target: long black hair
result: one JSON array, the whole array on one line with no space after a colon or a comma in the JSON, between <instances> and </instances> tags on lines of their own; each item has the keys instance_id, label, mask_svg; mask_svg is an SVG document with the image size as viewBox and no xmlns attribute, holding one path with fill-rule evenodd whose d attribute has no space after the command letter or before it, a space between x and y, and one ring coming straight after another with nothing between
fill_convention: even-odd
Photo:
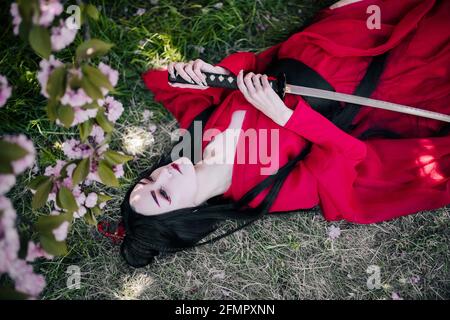
<instances>
[{"instance_id":1,"label":"long black hair","mask_svg":"<svg viewBox=\"0 0 450 320\"><path fill-rule=\"evenodd\" d=\"M130 195L135 185L128 190L121 207L123 220L126 234L121 247L121 254L128 264L135 267L142 267L152 262L156 255L179 251L216 241L251 224L268 213L285 180L297 163L307 157L311 149L311 143L308 142L300 153L285 164L274 174L269 176L251 189L240 199L235 202L227 200L221 196L217 196L196 207L184 208L158 215L146 216L134 211L131 207L129 201ZM332 86L313 70L299 61L291 59L281 59L271 63L265 73L269 75L276 75L283 71L286 75L287 82L293 84L306 85L329 90L333 90ZM304 97L312 107L330 120L338 127L347 132L352 129L352 122L359 110L360 106L349 106L343 107L335 101ZM362 80L354 93L361 96L369 96L376 87L384 66L386 54L373 58ZM238 226L206 241L199 242L218 229L224 222L229 220L238 222ZM380 129L365 132L360 138L367 139L372 136L382 135L392 137L398 137L393 133ZM140 175L136 183L143 177L147 177L153 170L170 162L170 158L166 156L156 165ZM255 207L250 207L249 203L266 188L271 188L264 199Z\"/></svg>"}]
</instances>

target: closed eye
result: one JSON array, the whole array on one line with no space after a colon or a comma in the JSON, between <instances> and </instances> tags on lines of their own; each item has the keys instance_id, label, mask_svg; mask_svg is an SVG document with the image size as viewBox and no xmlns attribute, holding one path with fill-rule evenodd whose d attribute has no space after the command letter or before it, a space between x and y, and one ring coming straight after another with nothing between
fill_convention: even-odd
<instances>
[{"instance_id":1,"label":"closed eye","mask_svg":"<svg viewBox=\"0 0 450 320\"><path fill-rule=\"evenodd\" d=\"M159 189L159 192L162 197L170 203L171 203L171 199L168 195L165 190L161 189Z\"/></svg>"}]
</instances>

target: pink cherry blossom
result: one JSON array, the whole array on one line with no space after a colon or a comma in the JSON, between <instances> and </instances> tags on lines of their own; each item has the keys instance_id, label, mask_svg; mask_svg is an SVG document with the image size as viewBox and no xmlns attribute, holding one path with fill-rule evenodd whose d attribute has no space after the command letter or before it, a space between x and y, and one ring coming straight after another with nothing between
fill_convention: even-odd
<instances>
[{"instance_id":1,"label":"pink cherry blossom","mask_svg":"<svg viewBox=\"0 0 450 320\"><path fill-rule=\"evenodd\" d=\"M109 121L115 123L119 118L122 114L124 110L122 103L116 100L113 97L109 96L103 100L99 100L99 105L105 107L106 113L105 113Z\"/></svg>"},{"instance_id":2,"label":"pink cherry blossom","mask_svg":"<svg viewBox=\"0 0 450 320\"><path fill-rule=\"evenodd\" d=\"M1 75L0 76L0 107L4 106L11 95L12 89L8 84L7 78L5 76Z\"/></svg>"},{"instance_id":3,"label":"pink cherry blossom","mask_svg":"<svg viewBox=\"0 0 450 320\"><path fill-rule=\"evenodd\" d=\"M403 300L397 292L392 292L392 295L391 296L392 300Z\"/></svg>"},{"instance_id":4,"label":"pink cherry blossom","mask_svg":"<svg viewBox=\"0 0 450 320\"><path fill-rule=\"evenodd\" d=\"M75 107L74 110L75 115L74 116L74 120L71 126L74 126L84 122L92 118L95 118L97 114L98 110L99 109L94 108L90 109L84 109L80 107Z\"/></svg>"},{"instance_id":5,"label":"pink cherry blossom","mask_svg":"<svg viewBox=\"0 0 450 320\"><path fill-rule=\"evenodd\" d=\"M20 243L18 234L15 228L16 212L13 207L9 199L3 196L0 196L0 210L2 213L0 216L0 273L8 272L10 268L13 261L17 259L17 254L20 247Z\"/></svg>"},{"instance_id":6,"label":"pink cherry blossom","mask_svg":"<svg viewBox=\"0 0 450 320\"><path fill-rule=\"evenodd\" d=\"M66 156L70 159L80 159L90 157L93 153L93 149L87 144L82 143L78 140L72 138L64 142L62 146L63 151Z\"/></svg>"},{"instance_id":7,"label":"pink cherry blossom","mask_svg":"<svg viewBox=\"0 0 450 320\"><path fill-rule=\"evenodd\" d=\"M123 164L120 164L115 166L113 168L114 175L117 177L115 178L120 178L124 176L124 173Z\"/></svg>"},{"instance_id":8,"label":"pink cherry blossom","mask_svg":"<svg viewBox=\"0 0 450 320\"><path fill-rule=\"evenodd\" d=\"M70 225L68 221L65 221L61 223L60 226L52 230L52 232L54 236L57 241L64 241L67 237L69 226Z\"/></svg>"},{"instance_id":9,"label":"pink cherry blossom","mask_svg":"<svg viewBox=\"0 0 450 320\"><path fill-rule=\"evenodd\" d=\"M96 170L94 171L90 171L86 179L85 183L86 185L90 185L94 182L101 182L101 180Z\"/></svg>"},{"instance_id":10,"label":"pink cherry blossom","mask_svg":"<svg viewBox=\"0 0 450 320\"><path fill-rule=\"evenodd\" d=\"M74 218L82 218L87 212L87 210L85 206L79 206L79 207L78 211L73 213Z\"/></svg>"},{"instance_id":11,"label":"pink cherry blossom","mask_svg":"<svg viewBox=\"0 0 450 320\"><path fill-rule=\"evenodd\" d=\"M47 27L51 25L55 17L59 15L63 12L63 7L59 0L39 0L40 15L39 16L35 14L33 18L33 22L42 26Z\"/></svg>"},{"instance_id":12,"label":"pink cherry blossom","mask_svg":"<svg viewBox=\"0 0 450 320\"><path fill-rule=\"evenodd\" d=\"M88 208L92 208L96 206L98 198L97 194L94 192L90 192L87 197L85 202L85 206Z\"/></svg>"},{"instance_id":13,"label":"pink cherry blossom","mask_svg":"<svg viewBox=\"0 0 450 320\"><path fill-rule=\"evenodd\" d=\"M62 20L60 20L60 22L59 26L56 26L51 29L51 40L52 50L55 51L59 51L63 49L69 45L73 42L75 38L77 33L77 29L73 28L68 28L66 23Z\"/></svg>"},{"instance_id":14,"label":"pink cherry blossom","mask_svg":"<svg viewBox=\"0 0 450 320\"><path fill-rule=\"evenodd\" d=\"M60 102L65 105L69 105L73 107L80 107L93 102L93 101L85 92L82 88L74 89L68 87L66 90L65 94L61 98Z\"/></svg>"},{"instance_id":15,"label":"pink cherry blossom","mask_svg":"<svg viewBox=\"0 0 450 320\"><path fill-rule=\"evenodd\" d=\"M36 152L32 141L27 138L24 134L21 134L13 136L11 135L8 136L4 136L4 140L18 145L22 148L28 152L28 154L22 158L12 162L11 164L14 172L17 175L21 173L27 169L32 167L34 163L35 159L35 154Z\"/></svg>"},{"instance_id":16,"label":"pink cherry blossom","mask_svg":"<svg viewBox=\"0 0 450 320\"><path fill-rule=\"evenodd\" d=\"M43 59L40 62L40 71L38 71L37 76L38 82L40 83L41 89L41 94L47 98L50 98L46 89L49 76L53 71L54 69L63 65L63 63L55 58L52 54L49 58L49 60Z\"/></svg>"},{"instance_id":17,"label":"pink cherry blossom","mask_svg":"<svg viewBox=\"0 0 450 320\"><path fill-rule=\"evenodd\" d=\"M14 2L15 3L12 3L10 8L10 12L13 18L13 20L12 22L14 27L13 32L16 35L20 34L19 33L19 27L22 21L22 19L19 12L18 4Z\"/></svg>"},{"instance_id":18,"label":"pink cherry blossom","mask_svg":"<svg viewBox=\"0 0 450 320\"><path fill-rule=\"evenodd\" d=\"M32 266L27 264L26 261L18 258L18 252L20 248L20 240L15 226L16 220L16 213L12 206L10 200L4 197L0 196L0 210L2 213L0 216L0 273L8 273L10 277L15 283L15 289L32 297L36 297L43 289L45 285L45 281L42 276L34 273ZM35 245L30 243L29 248Z\"/></svg>"},{"instance_id":19,"label":"pink cherry blossom","mask_svg":"<svg viewBox=\"0 0 450 320\"><path fill-rule=\"evenodd\" d=\"M105 134L103 130L100 126L96 125L94 125L89 136L92 138L93 142L97 143L95 144L100 144L104 141L105 137Z\"/></svg>"},{"instance_id":20,"label":"pink cherry blossom","mask_svg":"<svg viewBox=\"0 0 450 320\"><path fill-rule=\"evenodd\" d=\"M99 70L105 75L108 77L110 84L114 87L117 85L118 81L119 75L118 71L112 68L108 65L103 63L104 62L100 62L98 66Z\"/></svg>"},{"instance_id":21,"label":"pink cherry blossom","mask_svg":"<svg viewBox=\"0 0 450 320\"><path fill-rule=\"evenodd\" d=\"M87 210L85 206L86 198L86 196L84 192L82 192L80 186L75 186L77 187L73 188L72 192L75 198L76 202L78 206L78 211L76 212L74 212L74 218L80 218L84 216L86 214Z\"/></svg>"},{"instance_id":22,"label":"pink cherry blossom","mask_svg":"<svg viewBox=\"0 0 450 320\"><path fill-rule=\"evenodd\" d=\"M328 228L328 237L330 240L334 240L338 238L341 234L341 230L340 228L335 226L332 226Z\"/></svg>"},{"instance_id":23,"label":"pink cherry blossom","mask_svg":"<svg viewBox=\"0 0 450 320\"><path fill-rule=\"evenodd\" d=\"M0 195L4 194L10 190L15 184L16 180L15 175L11 174L0 174Z\"/></svg>"},{"instance_id":24,"label":"pink cherry blossom","mask_svg":"<svg viewBox=\"0 0 450 320\"><path fill-rule=\"evenodd\" d=\"M66 163L66 161L61 160L57 160L56 164L53 166L48 166L45 168L44 175L47 176L59 176L62 168Z\"/></svg>"},{"instance_id":25,"label":"pink cherry blossom","mask_svg":"<svg viewBox=\"0 0 450 320\"><path fill-rule=\"evenodd\" d=\"M9 274L15 283L15 289L20 292L27 294L33 297L37 296L41 293L45 286L45 280L43 276L33 272L33 268L31 265L27 264L25 260L18 259L14 261L13 265L10 270Z\"/></svg>"},{"instance_id":26,"label":"pink cherry blossom","mask_svg":"<svg viewBox=\"0 0 450 320\"><path fill-rule=\"evenodd\" d=\"M53 259L53 256L47 253L39 244L37 246L34 242L30 241L29 240L28 246L26 260L28 262L33 262L35 259L43 257L47 259Z\"/></svg>"}]
</instances>

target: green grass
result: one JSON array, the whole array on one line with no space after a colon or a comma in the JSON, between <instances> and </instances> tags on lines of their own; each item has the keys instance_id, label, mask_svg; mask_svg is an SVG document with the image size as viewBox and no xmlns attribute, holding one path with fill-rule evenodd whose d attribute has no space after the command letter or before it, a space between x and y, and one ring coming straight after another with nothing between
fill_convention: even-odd
<instances>
[{"instance_id":1,"label":"green grass","mask_svg":"<svg viewBox=\"0 0 450 320\"><path fill-rule=\"evenodd\" d=\"M80 220L76 222L69 235L69 255L50 261L45 261L35 266L46 278L48 284L41 298L46 299L259 299L267 298L286 299L334 298L339 299L390 299L393 291L408 299L450 299L450 221L448 208L422 213L375 225L355 225L344 222L332 223L342 229L342 236L333 242L327 239L327 229L331 224L323 220L319 208L310 212L263 219L252 226L212 245L160 258L155 264L142 269L129 268L119 257L118 248ZM223 1L223 8L218 10L208 1L160 1L155 7L147 1L120 1L95 1L102 9L102 16L99 22L91 25L91 35L115 43L107 62L120 71L117 99L123 103L126 110L119 122L113 145L120 149L123 129L134 126L146 128L141 114L146 108L154 112L153 122L158 126L154 144L141 156L130 163L120 189L104 189L115 197L105 209L103 218L113 220L119 219L118 206L125 191L138 173L152 164L169 147L171 131L176 128L176 123L161 105L153 101L151 93L144 87L139 75L148 68L163 65L172 60L187 61L198 57L215 64L228 54L240 50L258 52L285 39L301 27L305 20L332 1ZM0 110L0 133L23 132L33 139L38 151L40 169L62 157L58 144L71 134L46 121L44 109L45 100L40 94L35 75L39 60L24 43L13 35L9 26L0 37L0 74L5 74L14 87L13 95L5 107ZM48 214L46 210L32 212L30 205L31 195L25 188L33 173L27 172L19 178L16 187L9 193L21 218L19 227L22 232L33 236L28 226L41 214ZM67 269L71 265L80 266L82 273L81 289L76 290L66 289ZM381 268L381 289L371 290L367 288L367 267L374 264ZM6 4L1 3L3 20L10 21ZM411 276L421 276L418 284L408 283ZM146 8L143 16L133 16L138 8ZM70 58L70 50L66 50L57 56ZM197 51L196 46L205 47L203 54ZM260 24L268 26L263 31Z\"/></svg>"}]
</instances>

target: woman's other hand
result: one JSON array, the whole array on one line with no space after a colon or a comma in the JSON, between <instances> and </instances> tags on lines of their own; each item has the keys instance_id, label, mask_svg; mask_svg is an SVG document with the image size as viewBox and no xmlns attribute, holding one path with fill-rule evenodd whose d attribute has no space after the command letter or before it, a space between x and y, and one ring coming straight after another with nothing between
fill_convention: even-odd
<instances>
[{"instance_id":1,"label":"woman's other hand","mask_svg":"<svg viewBox=\"0 0 450 320\"><path fill-rule=\"evenodd\" d=\"M279 125L284 126L289 119L293 112L291 109L286 106L282 100L269 84L267 75L257 74L250 72L243 76L243 70L241 70L237 77L237 84L239 89L243 94L246 99L250 103Z\"/></svg>"},{"instance_id":2,"label":"woman's other hand","mask_svg":"<svg viewBox=\"0 0 450 320\"><path fill-rule=\"evenodd\" d=\"M186 63L184 62L170 62L168 66L168 71L172 77L175 77L175 72L179 75L185 80L193 84L189 84L173 83L169 82L169 86L170 85L174 87L199 89L203 90L209 88L206 83L206 76L201 72L205 72L228 75L231 73L227 70L219 66L214 66L199 59L193 60Z\"/></svg>"}]
</instances>

